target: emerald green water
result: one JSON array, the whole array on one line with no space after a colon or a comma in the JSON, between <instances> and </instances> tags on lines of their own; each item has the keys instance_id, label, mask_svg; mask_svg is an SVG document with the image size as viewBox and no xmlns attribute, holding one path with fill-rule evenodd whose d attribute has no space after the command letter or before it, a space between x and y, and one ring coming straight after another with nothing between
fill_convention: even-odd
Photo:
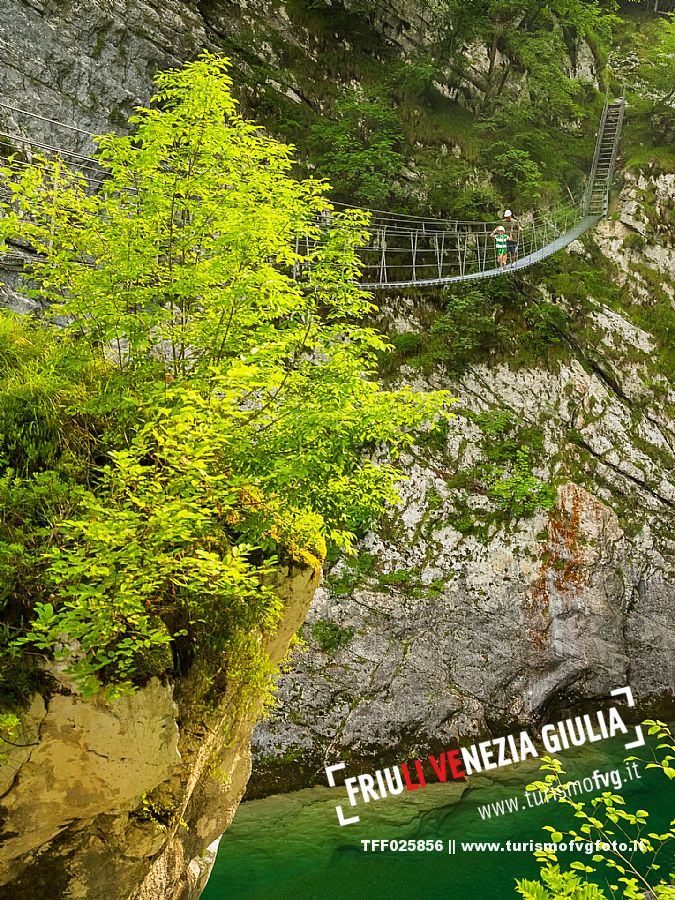
<instances>
[{"instance_id":1,"label":"emerald green water","mask_svg":"<svg viewBox=\"0 0 675 900\"><path fill-rule=\"evenodd\" d=\"M559 827L571 822L569 808L550 803L528 808L523 790L539 770L535 761L499 770L499 779L474 778L466 790L459 784L431 785L422 790L359 806L360 824L339 827L334 807L341 802L348 815L343 789L316 788L242 804L230 829L223 837L211 879L202 900L359 900L435 900L500 900L515 897L514 878L535 875L538 867L531 851L461 851L460 841L511 842L547 841L542 825L553 824ZM571 778L582 779L597 771L619 770L624 782L619 792L625 797L627 810L644 808L650 811L648 831L663 829L675 814L675 783L667 781L661 772L639 765L639 778L628 779L623 741L614 741L560 756ZM364 852L360 840L386 838L443 841L444 852ZM477 807L518 796L520 811L482 820ZM590 857L577 853L560 853L562 864L578 859L591 864ZM456 840L456 854L447 853L448 839ZM589 801L598 791L575 798ZM601 790L618 791L611 782ZM673 860L660 859L664 870ZM637 753L648 758L647 747ZM646 859L638 852L633 859Z\"/></svg>"}]
</instances>

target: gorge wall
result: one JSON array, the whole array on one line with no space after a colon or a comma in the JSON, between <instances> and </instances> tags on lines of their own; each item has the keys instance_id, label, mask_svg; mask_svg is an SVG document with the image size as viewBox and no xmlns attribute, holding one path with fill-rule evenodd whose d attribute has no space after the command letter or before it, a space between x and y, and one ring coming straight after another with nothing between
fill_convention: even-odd
<instances>
[{"instance_id":1,"label":"gorge wall","mask_svg":"<svg viewBox=\"0 0 675 900\"><path fill-rule=\"evenodd\" d=\"M150 96L154 73L194 57L205 47L226 53L233 61L235 85L247 112L264 122L267 107L283 108L298 116L305 107L319 113L334 95L336 86L353 86L359 81L359 61L370 60L378 66L388 53L412 63L414 56L444 35L452 34L452 23L437 0L397 0L391 3L363 3L356 0L323 3L214 0L169 0L161 3L150 0L73 0L65 5L52 0L6 0L0 25L0 102L37 113L53 122L28 118L6 107L0 107L0 127L13 143L23 134L51 145L89 152L93 148L86 135L60 128L59 121L93 133L125 128L127 117ZM485 94L487 73L498 80L512 66L498 50L478 44L465 46L467 57L461 73L440 63L435 86L438 100L451 97L469 105ZM596 86L598 65L588 44L575 45L566 66L571 77ZM516 95L526 82L521 75L512 86Z\"/></svg>"},{"instance_id":2,"label":"gorge wall","mask_svg":"<svg viewBox=\"0 0 675 900\"><path fill-rule=\"evenodd\" d=\"M267 88L282 95L293 87L273 81L272 72L279 62L275 47L285 46L287 54L295 51L315 60L320 48L319 40L297 11L262 0L253 3L125 0L76 0L65 5L51 0L6 0L0 25L1 79L0 100L93 132L123 126L135 106L148 101L152 77L157 71L195 56L205 47L228 51L236 61L239 81L246 77L254 88ZM375 4L372 17L385 39L397 42L412 30L414 44L428 28L430 14L426 3ZM59 146L78 145L78 138L47 122L18 120L3 109L0 122L14 132L29 125L32 136L57 142ZM292 100L303 103L299 95Z\"/></svg>"},{"instance_id":3,"label":"gorge wall","mask_svg":"<svg viewBox=\"0 0 675 900\"><path fill-rule=\"evenodd\" d=\"M358 558L337 562L315 598L303 632L309 648L281 680L279 711L255 730L256 766L250 795L321 779L323 764L339 760L413 759L474 734L501 734L511 726L565 717L586 702L606 698L612 688L630 684L643 709L673 717L675 630L671 616L675 599L675 424L670 362L652 333L636 324L659 302L670 309L674 295L675 252L666 228L673 211L673 175L626 177L616 213L583 242L575 242L562 266L579 282L590 259L597 265L602 251L609 279L621 290L623 309L600 288L542 278L538 299L580 327L550 345L547 358L534 361L516 349L512 357L470 366L460 373L440 370L426 376L410 366L403 372L414 384L448 388L459 400L456 418L439 444L419 448L400 464L406 476L400 505L385 523L363 538ZM381 306L382 321L395 333L429 333L429 311L422 298L399 298ZM537 498L538 484L554 488L549 510L513 500L506 515L495 477L507 489ZM630 249L634 233L648 236L638 251ZM528 303L524 286L519 302Z\"/></svg>"}]
</instances>

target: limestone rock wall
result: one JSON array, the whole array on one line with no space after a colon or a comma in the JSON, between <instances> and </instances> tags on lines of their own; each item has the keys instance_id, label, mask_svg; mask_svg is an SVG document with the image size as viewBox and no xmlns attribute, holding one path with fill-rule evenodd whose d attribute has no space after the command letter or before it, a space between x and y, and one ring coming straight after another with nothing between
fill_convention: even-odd
<instances>
[{"instance_id":1,"label":"limestone rock wall","mask_svg":"<svg viewBox=\"0 0 675 900\"><path fill-rule=\"evenodd\" d=\"M64 4L54 0L5 0L0 25L0 99L4 103L93 132L123 124L135 105L147 101L152 76L158 69L179 63L207 43L203 21L194 4L177 0L162 2L150 0L77 0ZM64 130L49 122L26 118L19 113L4 108L1 113L2 130L18 133L20 128L38 140L72 149L91 148L86 136Z\"/></svg>"},{"instance_id":2,"label":"limestone rock wall","mask_svg":"<svg viewBox=\"0 0 675 900\"><path fill-rule=\"evenodd\" d=\"M320 109L324 98L318 79L327 50L340 50L344 65L333 65L328 74L332 83L354 84L350 64L356 32L364 39L364 52L377 59L379 50L392 48L402 59L437 42L452 26L441 0L400 0L364 3L360 0L325 0L312 4L274 3L270 0L73 0L4 0L0 22L0 102L15 109L0 106L0 129L13 147L23 134L46 144L90 154L94 147L86 134L62 128L59 121L93 133L122 128L136 105L147 103L155 72L192 58L205 48L222 51L234 59L237 87L246 80L245 107L254 114L259 93ZM443 93L471 106L487 91L485 78L488 68L500 72L510 61L479 43L466 47L467 65L461 76L449 68L445 81L436 85ZM570 77L597 84L596 64L588 45L580 45L569 62ZM28 110L54 122L28 117L16 110ZM335 31L325 29L330 16L336 17ZM318 23L314 10L324 15L323 24Z\"/></svg>"},{"instance_id":3,"label":"limestone rock wall","mask_svg":"<svg viewBox=\"0 0 675 900\"><path fill-rule=\"evenodd\" d=\"M7 900L32 897L48 900L83 898L90 900L187 900L198 895L214 857L207 850L229 826L250 774L250 734L261 704L242 710L234 690L214 708L195 709L189 700L195 692L189 675L175 686L154 680L134 694L109 702L79 697L68 680L53 669L55 689L50 697L36 696L23 717L19 747L10 747L0 760L0 895ZM303 620L318 580L311 568L281 572L276 588L286 603L282 626L267 645L273 662L283 658L291 638Z\"/></svg>"},{"instance_id":4,"label":"limestone rock wall","mask_svg":"<svg viewBox=\"0 0 675 900\"><path fill-rule=\"evenodd\" d=\"M322 764L340 759L414 758L470 735L501 733L605 697L613 687L630 685L644 710L672 716L675 690L675 395L652 334L635 323L673 295L675 259L670 232L664 228L672 201L672 176L626 177L616 216L599 224L590 241L570 247L581 268L600 249L611 261L629 304L622 310L590 297L584 318L585 344L571 345L552 365L515 367L509 361L474 365L458 377L441 371L426 379L410 369L406 374L415 386L448 388L460 401L444 447L420 448L401 463L406 476L400 505L392 516L361 542L359 559L337 563L313 602L304 631L309 647L282 679L280 711L256 729L252 796L321 779ZM474 472L498 437L482 430L480 416L493 410L508 414L540 434L543 450L533 475L558 485L553 507L499 522L493 501L474 486ZM424 332L430 318L423 297L388 299L382 318L397 330ZM543 301L566 308L568 300L543 288Z\"/></svg>"},{"instance_id":5,"label":"limestone rock wall","mask_svg":"<svg viewBox=\"0 0 675 900\"><path fill-rule=\"evenodd\" d=\"M153 75L159 70L194 57L204 48L223 50L236 58L239 75L276 66L279 43L317 59L321 49L309 25L299 16L291 17L283 4L272 4L269 0L196 2L191 0L75 0L66 4L53 0L4 0L0 25L0 102L87 130L97 132L123 126L136 105L146 103L151 91ZM428 3L400 0L392 4L375 4L368 14L385 41L411 46L421 44L429 32L431 12ZM0 108L0 130L12 135L27 135L48 144L91 153L92 146L85 135L63 129L54 123L32 119L10 109ZM287 89L276 84L282 94Z\"/></svg>"}]
</instances>

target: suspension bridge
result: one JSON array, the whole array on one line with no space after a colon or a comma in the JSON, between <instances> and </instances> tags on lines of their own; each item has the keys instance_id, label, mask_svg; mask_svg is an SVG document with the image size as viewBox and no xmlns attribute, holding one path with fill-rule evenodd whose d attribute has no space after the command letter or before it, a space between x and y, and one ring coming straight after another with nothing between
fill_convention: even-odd
<instances>
[{"instance_id":1,"label":"suspension bridge","mask_svg":"<svg viewBox=\"0 0 675 900\"><path fill-rule=\"evenodd\" d=\"M625 108L624 96L611 100L607 91L599 125L594 154L585 190L581 199L517 221L518 258L510 260L503 268L498 266L492 234L499 221L484 222L429 218L365 209L370 217L368 242L358 251L362 264L362 287L374 290L392 290L417 286L423 287L486 279L523 269L541 261L562 249L581 236L608 212L609 195L619 143ZM22 148L47 156L63 158L86 177L93 191L105 184L105 171L99 166L96 158L83 152L81 147L82 137L93 138L93 134L71 125L0 102L0 109L76 133L80 143L77 150L70 150L18 134L0 131L0 156L8 156L7 148ZM316 241L298 237L296 241L296 251L309 257ZM296 275L301 282L307 273L305 266L297 265ZM11 265L13 260L3 257L2 264ZM30 165L16 160L13 165Z\"/></svg>"},{"instance_id":2,"label":"suspension bridge","mask_svg":"<svg viewBox=\"0 0 675 900\"><path fill-rule=\"evenodd\" d=\"M497 264L492 232L499 222L458 221L399 215L371 209L370 236L368 243L360 253L363 263L362 286L382 290L439 285L485 279L526 268L554 254L578 238L608 212L609 195L619 143L625 107L624 97L611 101L607 92L599 126L594 155L584 195L579 202L561 206L518 222L518 258L501 269Z\"/></svg>"}]
</instances>

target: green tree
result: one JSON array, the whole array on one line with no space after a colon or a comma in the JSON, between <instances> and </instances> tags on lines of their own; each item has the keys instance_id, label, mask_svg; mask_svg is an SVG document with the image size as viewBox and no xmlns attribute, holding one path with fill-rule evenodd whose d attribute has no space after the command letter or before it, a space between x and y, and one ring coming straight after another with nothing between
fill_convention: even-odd
<instances>
[{"instance_id":1,"label":"green tree","mask_svg":"<svg viewBox=\"0 0 675 900\"><path fill-rule=\"evenodd\" d=\"M672 104L675 97L675 14L661 21L654 46L647 51L638 73L643 80L650 98L654 103L657 123L662 136L673 132Z\"/></svg>"},{"instance_id":2,"label":"green tree","mask_svg":"<svg viewBox=\"0 0 675 900\"><path fill-rule=\"evenodd\" d=\"M5 568L16 558L14 603L28 577L39 583L35 602L17 620L12 652L22 646L65 656L84 689L94 693L104 683L125 690L152 674L184 672L197 662L218 677L259 689L268 677L261 636L274 630L282 611L268 579L280 557L320 568L327 540L349 551L355 536L396 496L395 454L443 411L447 395L382 390L374 381L376 361L387 344L361 321L373 308L358 284L357 248L367 225L363 214L332 212L331 228L322 227L325 183L291 179L292 151L238 115L225 60L206 53L184 68L160 73L154 104L132 116L133 135L98 138L99 191L91 193L82 175L47 159L27 167L9 165L2 173L13 198L3 205L0 233L5 240L27 242L37 252L29 272L36 293L65 327L50 326L45 339L62 372L81 369L98 373L77 403L87 419L87 441L73 450L80 466L65 465L62 435L73 409L73 396L51 396L52 456L40 458L26 478L58 471L76 500L66 516L51 513L47 546L6 555ZM16 329L9 349L19 357L34 341L35 326ZM4 538L27 546L30 537L14 522Z\"/></svg>"},{"instance_id":3,"label":"green tree","mask_svg":"<svg viewBox=\"0 0 675 900\"><path fill-rule=\"evenodd\" d=\"M535 0L481 0L477 3L467 4L457 0L447 0L446 7L455 67L460 74L468 75L470 71L469 52L476 52L471 42L478 40L487 47L488 64L484 74L471 76L483 98L477 111L484 115L494 113L501 105L500 101L524 72L528 75L528 88L521 102L536 106L540 117L547 122L566 117L576 112L574 101L578 91L577 85L569 79L565 66L570 51L581 39L605 43L609 39L614 18L597 0L556 0L546 3ZM497 65L499 54L506 59L503 65Z\"/></svg>"},{"instance_id":4,"label":"green tree","mask_svg":"<svg viewBox=\"0 0 675 900\"><path fill-rule=\"evenodd\" d=\"M336 102L331 119L322 119L312 124L306 134L307 147L318 169L335 187L336 195L349 202L368 204L381 207L390 201L395 191L395 179L401 176L404 159L401 151L402 127L399 115L389 99L379 96L377 91L365 95L360 91L349 90Z\"/></svg>"},{"instance_id":5,"label":"green tree","mask_svg":"<svg viewBox=\"0 0 675 900\"><path fill-rule=\"evenodd\" d=\"M531 0L483 0L469 5L458 0L446 0L447 35L446 44L454 82L468 88L467 103L472 105L477 128L483 137L482 166L500 177L509 206L533 192L547 203L560 198L560 186L566 184L576 193L580 187L580 173L586 171L593 147L595 125L600 111L597 93L593 86L570 77L570 66L584 47L591 50L601 71L616 21L611 5L594 0L555 0L549 4ZM582 121L582 127L570 127Z\"/></svg>"},{"instance_id":6,"label":"green tree","mask_svg":"<svg viewBox=\"0 0 675 900\"><path fill-rule=\"evenodd\" d=\"M511 190L511 196L523 195L537 200L541 195L541 173L538 166L534 162L527 151L510 148L494 156L496 174L504 181Z\"/></svg>"},{"instance_id":7,"label":"green tree","mask_svg":"<svg viewBox=\"0 0 675 900\"><path fill-rule=\"evenodd\" d=\"M557 865L549 865L541 872L541 881L521 880L517 883L517 893L526 900L607 900L607 896L597 885L584 882L575 871L561 872Z\"/></svg>"}]
</instances>

